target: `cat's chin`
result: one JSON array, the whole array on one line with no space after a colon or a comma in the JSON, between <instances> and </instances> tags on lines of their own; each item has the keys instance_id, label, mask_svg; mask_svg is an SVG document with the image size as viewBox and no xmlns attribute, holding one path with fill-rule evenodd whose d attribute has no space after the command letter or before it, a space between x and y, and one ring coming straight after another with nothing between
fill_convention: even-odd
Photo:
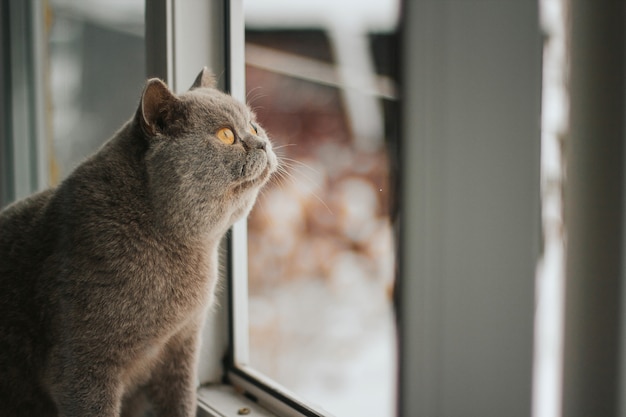
<instances>
[{"instance_id":1,"label":"cat's chin","mask_svg":"<svg viewBox=\"0 0 626 417\"><path fill-rule=\"evenodd\" d=\"M255 159L245 166L243 171L246 174L238 181L234 185L234 190L236 193L262 187L267 182L271 176L277 169L277 161L275 156L271 153L266 153L266 157L262 159Z\"/></svg>"},{"instance_id":2,"label":"cat's chin","mask_svg":"<svg viewBox=\"0 0 626 417\"><path fill-rule=\"evenodd\" d=\"M263 186L269 180L271 176L276 170L276 165L268 161L265 167L261 170L259 174L251 178L245 178L240 181L234 185L233 191L238 194L246 191L251 190L257 189Z\"/></svg>"}]
</instances>

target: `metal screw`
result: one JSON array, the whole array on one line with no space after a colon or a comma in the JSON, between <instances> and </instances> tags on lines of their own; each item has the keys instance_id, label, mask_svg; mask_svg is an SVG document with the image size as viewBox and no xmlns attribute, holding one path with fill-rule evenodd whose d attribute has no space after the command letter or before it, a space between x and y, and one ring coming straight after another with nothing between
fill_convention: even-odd
<instances>
[{"instance_id":1,"label":"metal screw","mask_svg":"<svg viewBox=\"0 0 626 417\"><path fill-rule=\"evenodd\" d=\"M251 410L250 409L246 407L243 407L238 410L238 415L247 415L251 414Z\"/></svg>"}]
</instances>

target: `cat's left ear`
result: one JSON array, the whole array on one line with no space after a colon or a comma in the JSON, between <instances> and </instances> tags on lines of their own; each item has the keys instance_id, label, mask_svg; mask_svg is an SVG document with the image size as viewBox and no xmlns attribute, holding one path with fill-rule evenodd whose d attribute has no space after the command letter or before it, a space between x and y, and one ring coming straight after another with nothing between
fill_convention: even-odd
<instances>
[{"instance_id":1,"label":"cat's left ear","mask_svg":"<svg viewBox=\"0 0 626 417\"><path fill-rule=\"evenodd\" d=\"M153 78L148 81L144 89L138 111L141 125L144 132L150 136L155 136L158 132L163 132L174 117L176 103L179 99L172 93L164 82L157 78Z\"/></svg>"},{"instance_id":2,"label":"cat's left ear","mask_svg":"<svg viewBox=\"0 0 626 417\"><path fill-rule=\"evenodd\" d=\"M214 75L207 67L203 67L203 68L195 80L193 84L190 88L190 90L197 88L215 88L217 83Z\"/></svg>"}]
</instances>

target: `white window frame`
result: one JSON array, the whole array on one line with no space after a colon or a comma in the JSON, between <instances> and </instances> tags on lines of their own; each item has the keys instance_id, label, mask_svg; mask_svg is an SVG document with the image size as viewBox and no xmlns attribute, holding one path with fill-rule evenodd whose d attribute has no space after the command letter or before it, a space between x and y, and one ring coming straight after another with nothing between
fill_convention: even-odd
<instances>
[{"instance_id":1,"label":"white window frame","mask_svg":"<svg viewBox=\"0 0 626 417\"><path fill-rule=\"evenodd\" d=\"M535 268L540 251L539 183L542 43L537 1L408 0L404 7L402 136L401 145L401 227L399 292L400 350L400 415L415 417L446 416L530 416L532 397L533 335Z\"/></svg>"}]
</instances>

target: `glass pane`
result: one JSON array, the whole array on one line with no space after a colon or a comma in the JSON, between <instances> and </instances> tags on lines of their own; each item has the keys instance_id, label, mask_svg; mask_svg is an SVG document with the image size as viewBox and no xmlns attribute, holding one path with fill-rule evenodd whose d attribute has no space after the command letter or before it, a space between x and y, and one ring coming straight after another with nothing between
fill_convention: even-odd
<instances>
[{"instance_id":1,"label":"glass pane","mask_svg":"<svg viewBox=\"0 0 626 417\"><path fill-rule=\"evenodd\" d=\"M345 416L394 416L396 349L392 301L395 262L392 225L392 178L397 109L395 98L398 1L334 2L317 0L292 2L246 2L246 69L248 102L271 137L282 162L283 172L264 190L248 220L250 365L304 399L340 417Z\"/></svg>"},{"instance_id":2,"label":"glass pane","mask_svg":"<svg viewBox=\"0 0 626 417\"><path fill-rule=\"evenodd\" d=\"M92 153L134 114L145 78L144 0L87 0L78 2L69 0L51 0L48 16L50 24L48 43L52 103L53 151L54 156L51 169L52 184L57 182L68 174L86 156Z\"/></svg>"}]
</instances>

